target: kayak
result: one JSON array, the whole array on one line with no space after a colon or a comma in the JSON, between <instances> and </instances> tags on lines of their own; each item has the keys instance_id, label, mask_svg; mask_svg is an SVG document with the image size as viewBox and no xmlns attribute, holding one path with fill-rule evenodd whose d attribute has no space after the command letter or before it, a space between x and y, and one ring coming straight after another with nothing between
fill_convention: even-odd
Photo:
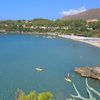
<instances>
[{"instance_id":1,"label":"kayak","mask_svg":"<svg viewBox=\"0 0 100 100\"><path fill-rule=\"evenodd\" d=\"M35 70L40 72L43 71L43 69L39 67L38 67L34 69L37 69Z\"/></svg>"},{"instance_id":2,"label":"kayak","mask_svg":"<svg viewBox=\"0 0 100 100\"><path fill-rule=\"evenodd\" d=\"M65 76L65 80L69 82L72 82L72 80L66 77Z\"/></svg>"}]
</instances>

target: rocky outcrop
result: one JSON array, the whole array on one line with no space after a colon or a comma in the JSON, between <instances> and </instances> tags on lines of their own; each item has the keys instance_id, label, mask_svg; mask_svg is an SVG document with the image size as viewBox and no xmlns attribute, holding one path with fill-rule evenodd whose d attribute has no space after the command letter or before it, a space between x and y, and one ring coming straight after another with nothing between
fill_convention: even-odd
<instances>
[{"instance_id":1,"label":"rocky outcrop","mask_svg":"<svg viewBox=\"0 0 100 100\"><path fill-rule=\"evenodd\" d=\"M100 80L100 67L76 67L74 71L84 77L88 77Z\"/></svg>"}]
</instances>

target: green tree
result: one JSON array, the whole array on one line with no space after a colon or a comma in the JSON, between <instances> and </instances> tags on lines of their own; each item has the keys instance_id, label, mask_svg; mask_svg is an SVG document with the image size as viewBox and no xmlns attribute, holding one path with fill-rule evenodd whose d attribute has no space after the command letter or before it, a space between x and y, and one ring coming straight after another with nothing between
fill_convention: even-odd
<instances>
[{"instance_id":1,"label":"green tree","mask_svg":"<svg viewBox=\"0 0 100 100\"><path fill-rule=\"evenodd\" d=\"M47 92L37 93L36 91L32 91L28 94L27 95L23 92L25 91L19 90L18 90L16 98L16 100L53 100L53 96L51 92Z\"/></svg>"},{"instance_id":2,"label":"green tree","mask_svg":"<svg viewBox=\"0 0 100 100\"><path fill-rule=\"evenodd\" d=\"M38 96L38 100L53 100L53 94L52 96L51 92L42 92L44 93L40 93Z\"/></svg>"}]
</instances>

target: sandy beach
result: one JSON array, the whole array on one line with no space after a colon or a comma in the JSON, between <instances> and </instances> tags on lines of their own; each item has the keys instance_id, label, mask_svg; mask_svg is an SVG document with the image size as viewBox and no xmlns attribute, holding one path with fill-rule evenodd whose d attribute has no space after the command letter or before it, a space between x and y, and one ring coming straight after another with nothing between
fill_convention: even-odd
<instances>
[{"instance_id":1,"label":"sandy beach","mask_svg":"<svg viewBox=\"0 0 100 100\"><path fill-rule=\"evenodd\" d=\"M77 41L83 42L94 46L97 47L99 47L100 49L100 38L88 37L79 36L73 35L59 35L59 37L61 37L74 40Z\"/></svg>"}]
</instances>

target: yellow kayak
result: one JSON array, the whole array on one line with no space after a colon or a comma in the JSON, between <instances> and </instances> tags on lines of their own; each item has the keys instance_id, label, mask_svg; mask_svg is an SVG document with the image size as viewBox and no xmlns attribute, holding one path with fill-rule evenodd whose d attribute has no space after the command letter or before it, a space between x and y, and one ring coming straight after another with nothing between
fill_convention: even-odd
<instances>
[{"instance_id":1,"label":"yellow kayak","mask_svg":"<svg viewBox=\"0 0 100 100\"><path fill-rule=\"evenodd\" d=\"M65 76L65 80L69 82L72 82L72 80L66 77Z\"/></svg>"}]
</instances>

